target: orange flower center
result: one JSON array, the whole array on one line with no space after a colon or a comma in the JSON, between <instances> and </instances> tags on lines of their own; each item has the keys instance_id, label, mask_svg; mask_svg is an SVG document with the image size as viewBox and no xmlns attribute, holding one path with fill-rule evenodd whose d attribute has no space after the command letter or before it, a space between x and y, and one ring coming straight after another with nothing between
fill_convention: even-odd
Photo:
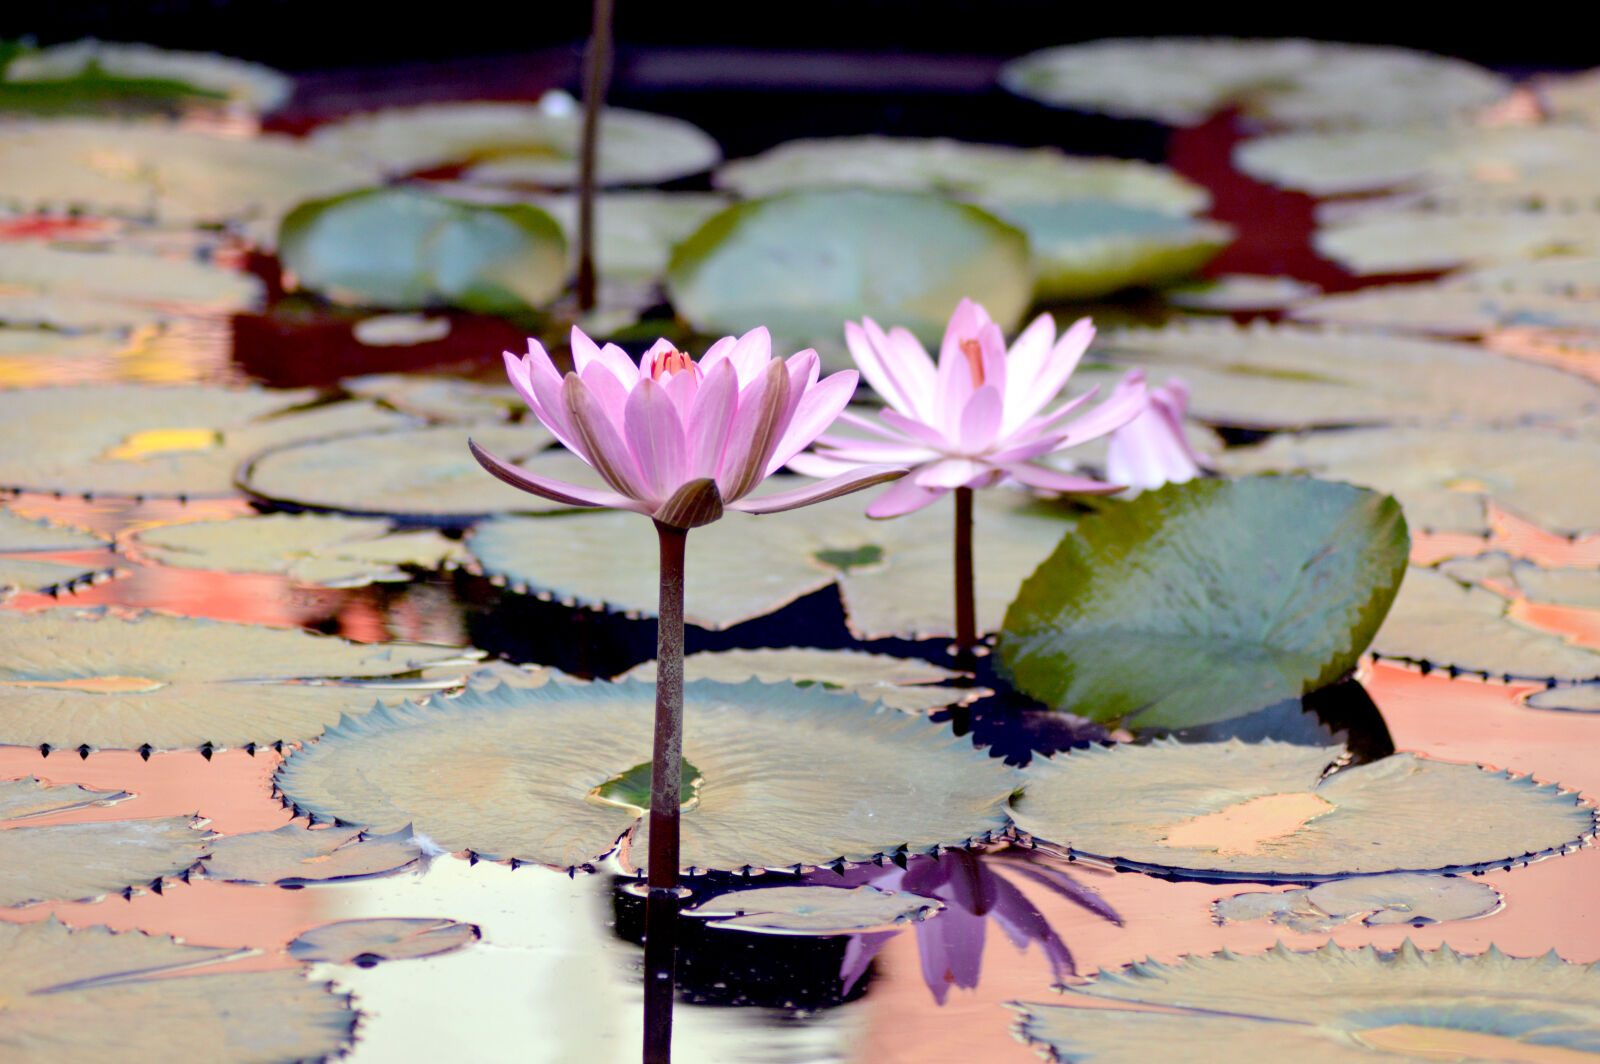
<instances>
[{"instance_id":1,"label":"orange flower center","mask_svg":"<svg viewBox=\"0 0 1600 1064\"><path fill-rule=\"evenodd\" d=\"M650 369L652 379L659 380L664 376L669 377L673 374L687 370L691 371L695 369L695 363L689 355L674 348L656 355L652 362Z\"/></svg>"},{"instance_id":2,"label":"orange flower center","mask_svg":"<svg viewBox=\"0 0 1600 1064\"><path fill-rule=\"evenodd\" d=\"M982 349L979 341L972 339L964 339L959 342L959 348L967 360L972 379L974 389L981 387L984 383L985 377L982 358Z\"/></svg>"}]
</instances>

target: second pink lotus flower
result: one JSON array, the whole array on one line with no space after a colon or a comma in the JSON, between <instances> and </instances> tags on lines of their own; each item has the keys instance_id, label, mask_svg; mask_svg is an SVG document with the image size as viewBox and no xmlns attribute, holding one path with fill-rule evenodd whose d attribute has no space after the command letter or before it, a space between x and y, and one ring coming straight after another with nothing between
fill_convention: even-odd
<instances>
[{"instance_id":1,"label":"second pink lotus flower","mask_svg":"<svg viewBox=\"0 0 1600 1064\"><path fill-rule=\"evenodd\" d=\"M1092 390L1041 413L1064 386L1095 333L1088 319L1080 320L1057 340L1052 317L1041 314L1007 350L1001 330L980 305L964 299L952 316L941 345L937 367L909 331L897 327L886 333L870 319L845 325L847 343L863 375L887 404L878 421L843 412L839 419L869 436L822 435L817 453L793 456L789 467L811 476L835 476L883 463L913 466L911 473L878 497L866 510L870 517L892 517L925 507L952 489L988 487L1007 477L1046 491L1108 494L1121 488L1040 465L1034 459L1112 432L1138 415L1147 405L1142 374L1130 374L1104 403L1074 418L1094 394Z\"/></svg>"}]
</instances>

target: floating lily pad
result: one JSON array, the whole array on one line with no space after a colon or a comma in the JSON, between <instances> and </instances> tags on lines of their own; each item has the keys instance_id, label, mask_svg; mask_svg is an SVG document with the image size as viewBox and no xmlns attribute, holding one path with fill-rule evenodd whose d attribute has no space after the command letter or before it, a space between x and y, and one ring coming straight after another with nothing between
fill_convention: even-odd
<instances>
[{"instance_id":1,"label":"floating lily pad","mask_svg":"<svg viewBox=\"0 0 1600 1064\"><path fill-rule=\"evenodd\" d=\"M374 582L407 580L410 575L403 567L434 569L466 559L461 543L432 530L395 531L386 520L310 514L273 514L262 516L158 526L137 532L127 546L135 553L166 565L182 568L275 573L302 583L333 587L355 587Z\"/></svg>"},{"instance_id":2,"label":"floating lily pad","mask_svg":"<svg viewBox=\"0 0 1600 1064\"><path fill-rule=\"evenodd\" d=\"M1048 1050L1057 1059L1129 1064L1157 1059L1182 1064L1260 1059L1290 1059L1310 1064L1358 1064L1379 1059L1399 1061L1478 1060L1536 1062L1576 1061L1594 1053L1600 1018L1600 967L1565 963L1553 952L1541 958L1511 958L1493 948L1477 956L1460 955L1447 947L1425 953L1408 942L1397 951L1347 950L1331 943L1311 953L1292 952L1280 944L1265 955L1246 957L1227 952L1168 965L1146 960L1067 989L1074 997L1112 1007L1091 1009L1041 1003L1020 1003L1019 1036ZM1115 1007L1120 1001L1169 1011Z\"/></svg>"},{"instance_id":3,"label":"floating lily pad","mask_svg":"<svg viewBox=\"0 0 1600 1064\"><path fill-rule=\"evenodd\" d=\"M755 517L733 512L689 536L685 609L688 620L709 628L724 628L757 617L837 581L852 632L859 638L899 635L913 638L953 633L954 596L949 543L954 518L949 506L934 506L893 520L875 521L865 518L866 499L853 496L789 512ZM562 598L648 615L657 609L659 574L649 526L630 513L612 511L547 518L501 518L478 525L467 545L485 571L526 588L542 589ZM1001 489L975 494L977 622L985 632L995 629L1020 583L1073 526L1069 508Z\"/></svg>"},{"instance_id":4,"label":"floating lily pad","mask_svg":"<svg viewBox=\"0 0 1600 1064\"><path fill-rule=\"evenodd\" d=\"M1586 214L1506 210L1466 212L1376 212L1315 231L1312 242L1318 253L1358 275L1424 272L1547 256L1595 255L1600 252L1600 211Z\"/></svg>"},{"instance_id":5,"label":"floating lily pad","mask_svg":"<svg viewBox=\"0 0 1600 1064\"><path fill-rule=\"evenodd\" d=\"M97 574L105 574L107 570L93 570L84 565L14 558L0 558L0 601L19 591L41 591L48 588L63 588L80 583L91 583Z\"/></svg>"},{"instance_id":6,"label":"floating lily pad","mask_svg":"<svg viewBox=\"0 0 1600 1064\"><path fill-rule=\"evenodd\" d=\"M868 316L905 326L930 345L939 342L951 309L965 296L982 303L1004 330L1015 326L1027 305L1033 285L1027 239L1021 231L974 206L921 194L848 189L797 192L739 204L719 213L676 248L666 278L673 307L698 331L710 334L740 334L757 325L769 326L778 346L816 346L831 352L839 350L842 322Z\"/></svg>"},{"instance_id":7,"label":"floating lily pad","mask_svg":"<svg viewBox=\"0 0 1600 1064\"><path fill-rule=\"evenodd\" d=\"M66 1060L111 1060L142 1064L180 1057L223 1064L279 1064L286 1061L322 1061L342 1053L353 1039L356 1017L347 995L333 993L330 984L311 984L299 972L280 970L207 975L192 973L200 966L240 955L240 951L186 945L140 932L115 933L103 927L72 930L54 919L26 924L0 923L0 953L8 959L0 983L4 1001L8 1060L17 1064L53 1064Z\"/></svg>"},{"instance_id":8,"label":"floating lily pad","mask_svg":"<svg viewBox=\"0 0 1600 1064\"><path fill-rule=\"evenodd\" d=\"M655 687L628 680L619 684L550 684L534 689L470 689L453 699L385 707L345 721L287 761L275 779L291 803L316 816L391 832L410 824L445 849L566 868L590 866L623 844L618 857L630 868L647 849L637 812L589 798L597 785L651 758ZM787 868L872 859L876 854L931 852L1003 830L1005 798L1016 784L1013 772L942 727L841 694L787 684L692 682L685 685L684 757L702 773L696 801L682 812L682 861L685 869Z\"/></svg>"},{"instance_id":9,"label":"floating lily pad","mask_svg":"<svg viewBox=\"0 0 1600 1064\"><path fill-rule=\"evenodd\" d=\"M1390 614L1371 646L1376 655L1454 671L1477 673L1498 678L1570 683L1600 679L1600 652L1568 641L1557 635L1523 625L1510 616L1510 605L1504 597L1481 587L1465 586L1443 574L1420 567L1412 567Z\"/></svg>"},{"instance_id":10,"label":"floating lily pad","mask_svg":"<svg viewBox=\"0 0 1600 1064\"><path fill-rule=\"evenodd\" d=\"M294 407L309 400L310 393L259 389L234 390L200 386L151 387L100 385L0 391L0 486L22 490L137 496L199 497L236 494L232 473L244 458L267 447L292 441L411 423L409 419L367 403L350 402L298 411Z\"/></svg>"},{"instance_id":11,"label":"floating lily pad","mask_svg":"<svg viewBox=\"0 0 1600 1064\"><path fill-rule=\"evenodd\" d=\"M1277 436L1256 447L1229 449L1218 458L1226 472L1301 471L1362 484L1394 495L1402 504L1410 524L1423 529L1488 534L1484 505L1487 500L1550 531L1574 535L1600 529L1600 494L1574 490L1573 485L1600 468L1600 437L1552 428L1520 427L1491 430L1456 428L1387 428Z\"/></svg>"},{"instance_id":12,"label":"floating lily pad","mask_svg":"<svg viewBox=\"0 0 1600 1064\"><path fill-rule=\"evenodd\" d=\"M998 216L1022 229L1028 237L1036 271L1035 296L1047 300L1086 300L1131 287L1159 288L1190 277L1233 241L1233 229L1222 223L1178 217L1150 208L1100 200L1074 200L1061 202L999 205L993 208Z\"/></svg>"},{"instance_id":13,"label":"floating lily pad","mask_svg":"<svg viewBox=\"0 0 1600 1064\"><path fill-rule=\"evenodd\" d=\"M1002 664L1019 688L1049 705L1105 722L1124 720L1131 727L1182 728L1237 717L1318 689L1353 669L1396 596L1410 547L1405 524L1395 500L1347 485L1299 478L1256 478L1170 485L1109 506L1081 522L1027 581L1007 613L997 649Z\"/></svg>"},{"instance_id":14,"label":"floating lily pad","mask_svg":"<svg viewBox=\"0 0 1600 1064\"><path fill-rule=\"evenodd\" d=\"M1525 699L1525 704L1534 708L1581 712L1600 712L1600 683L1556 686L1529 694Z\"/></svg>"},{"instance_id":15,"label":"floating lily pad","mask_svg":"<svg viewBox=\"0 0 1600 1064\"><path fill-rule=\"evenodd\" d=\"M1246 116L1277 125L1387 124L1445 116L1488 105L1510 91L1507 79L1464 61L1391 46L1344 44L1294 39L1244 40L1225 38L1144 38L1100 40L1037 51L1007 64L1000 72L1000 84L1010 91L1054 106L1101 112L1119 117L1152 119L1179 126L1197 125L1214 113L1236 107Z\"/></svg>"},{"instance_id":16,"label":"floating lily pad","mask_svg":"<svg viewBox=\"0 0 1600 1064\"><path fill-rule=\"evenodd\" d=\"M1179 217L1204 211L1211 203L1208 191L1165 167L1135 160L1070 156L1053 147L1027 148L935 138L867 136L790 140L760 154L725 164L715 174L715 184L749 199L802 189L853 187L942 194L996 208L1004 204L1041 204L1089 200L1147 209Z\"/></svg>"},{"instance_id":17,"label":"floating lily pad","mask_svg":"<svg viewBox=\"0 0 1600 1064\"><path fill-rule=\"evenodd\" d=\"M828 688L845 690L870 703L877 701L908 712L920 712L970 701L989 693L984 688L922 686L956 678L959 674L919 660L853 651L784 648L778 649L750 649L696 653L684 658L684 678L740 682L754 678L766 682L819 683ZM656 664L651 660L625 674L647 682L656 682Z\"/></svg>"},{"instance_id":18,"label":"floating lily pad","mask_svg":"<svg viewBox=\"0 0 1600 1064\"><path fill-rule=\"evenodd\" d=\"M1576 72L1543 74L1534 81L1540 99L1544 102L1552 118L1580 121L1590 125L1600 123L1600 68Z\"/></svg>"},{"instance_id":19,"label":"floating lily pad","mask_svg":"<svg viewBox=\"0 0 1600 1064\"><path fill-rule=\"evenodd\" d=\"M1503 594L1519 594L1536 602L1600 610L1600 569L1574 567L1547 568L1530 561L1514 558L1497 551L1475 557L1446 560L1438 566L1439 571L1461 582L1482 585Z\"/></svg>"},{"instance_id":20,"label":"floating lily pad","mask_svg":"<svg viewBox=\"0 0 1600 1064\"><path fill-rule=\"evenodd\" d=\"M73 551L109 549L110 542L92 533L25 518L7 511L0 511L0 553L13 553L43 551Z\"/></svg>"},{"instance_id":21,"label":"floating lily pad","mask_svg":"<svg viewBox=\"0 0 1600 1064\"><path fill-rule=\"evenodd\" d=\"M577 185L582 121L579 109L536 104L473 102L381 110L318 126L308 139L316 147L397 175L462 165L465 177L474 181L566 188ZM601 111L596 180L602 186L658 183L709 169L721 159L720 149L706 133L682 120L648 113L609 108Z\"/></svg>"},{"instance_id":22,"label":"floating lily pad","mask_svg":"<svg viewBox=\"0 0 1600 1064\"><path fill-rule=\"evenodd\" d=\"M712 193L637 191L617 191L597 195L594 206L596 270L602 277L655 281L665 272L673 248L695 232L706 221L729 205L727 197ZM577 250L578 204L574 195L532 197L529 201L548 212L560 225L571 248Z\"/></svg>"},{"instance_id":23,"label":"floating lily pad","mask_svg":"<svg viewBox=\"0 0 1600 1064\"><path fill-rule=\"evenodd\" d=\"M20 52L5 63L0 105L27 108L35 93L44 97L41 103L57 102L65 92L74 91L85 106L127 96L176 95L172 91L157 92L169 86L192 95L216 98L260 112L272 111L286 101L293 91L293 79L267 66L210 53L167 50L146 44L109 42L88 38L74 42Z\"/></svg>"},{"instance_id":24,"label":"floating lily pad","mask_svg":"<svg viewBox=\"0 0 1600 1064\"><path fill-rule=\"evenodd\" d=\"M507 383L483 384L458 378L405 374L375 374L342 380L339 385L350 394L383 402L404 412L436 421L478 423L507 418L512 412L526 410L526 403Z\"/></svg>"},{"instance_id":25,"label":"floating lily pad","mask_svg":"<svg viewBox=\"0 0 1600 1064\"><path fill-rule=\"evenodd\" d=\"M371 709L378 694L359 680L393 677L431 665L459 664L458 677L477 653L453 648L404 644L358 644L300 631L146 614L135 620L53 611L26 615L0 613L0 626L7 652L0 664L0 743L124 749L197 747L205 743L224 748L310 738L345 714ZM447 681L415 681L416 688L445 686Z\"/></svg>"},{"instance_id":26,"label":"floating lily pad","mask_svg":"<svg viewBox=\"0 0 1600 1064\"><path fill-rule=\"evenodd\" d=\"M214 840L205 868L207 877L224 881L299 886L319 882L344 881L392 874L417 863L423 854L406 829L389 836L366 837L358 830L331 828L313 831L294 823L275 830L244 833Z\"/></svg>"},{"instance_id":27,"label":"floating lily pad","mask_svg":"<svg viewBox=\"0 0 1600 1064\"><path fill-rule=\"evenodd\" d=\"M1228 321L1202 320L1155 329L1120 330L1107 336L1096 349L1099 356L1116 362L1115 372L1138 365L1153 377L1180 376L1191 389L1189 415L1206 423L1261 429L1275 429L1460 420L1489 423L1576 416L1600 407L1600 387L1562 371L1511 360L1473 345L1411 338L1375 336L1369 332L1259 323L1241 326Z\"/></svg>"},{"instance_id":28,"label":"floating lily pad","mask_svg":"<svg viewBox=\"0 0 1600 1064\"><path fill-rule=\"evenodd\" d=\"M1289 312L1294 320L1352 326L1375 327L1397 331L1459 336L1480 336L1498 328L1531 326L1540 328L1600 330L1600 303L1559 293L1531 291L1518 292L1486 291L1459 284L1433 283L1429 284L1384 286L1325 296L1295 305Z\"/></svg>"},{"instance_id":29,"label":"floating lily pad","mask_svg":"<svg viewBox=\"0 0 1600 1064\"><path fill-rule=\"evenodd\" d=\"M404 187L373 188L300 205L284 218L279 238L280 258L301 284L341 303L408 309L446 305L487 313L507 313L544 305L561 292L567 276L566 243L558 225L544 212L530 205L479 206L436 197Z\"/></svg>"},{"instance_id":30,"label":"floating lily pad","mask_svg":"<svg viewBox=\"0 0 1600 1064\"><path fill-rule=\"evenodd\" d=\"M373 184L374 170L335 158L290 137L264 134L242 139L148 124L83 119L53 122L17 123L0 132L0 168L5 190L0 200L17 210L70 209L184 225L268 220L274 223L298 203Z\"/></svg>"},{"instance_id":31,"label":"floating lily pad","mask_svg":"<svg viewBox=\"0 0 1600 1064\"><path fill-rule=\"evenodd\" d=\"M1307 882L1388 872L1466 871L1506 866L1575 846L1596 832L1595 809L1554 785L1473 765L1436 761L1401 753L1324 776L1325 771L1348 756L1342 747L1304 747L1270 741L1182 744L1162 739L1148 746L1091 747L1051 759L1035 759L1025 771L1025 788L1012 810L1020 829L1081 854L1146 872L1175 872L1209 879Z\"/></svg>"},{"instance_id":32,"label":"floating lily pad","mask_svg":"<svg viewBox=\"0 0 1600 1064\"><path fill-rule=\"evenodd\" d=\"M1169 303L1189 309L1224 312L1263 311L1280 309L1317 295L1318 289L1314 286L1288 277L1235 274L1222 276L1169 288L1164 294Z\"/></svg>"},{"instance_id":33,"label":"floating lily pad","mask_svg":"<svg viewBox=\"0 0 1600 1064\"><path fill-rule=\"evenodd\" d=\"M260 454L240 470L239 485L256 496L299 507L370 516L396 516L448 525L466 525L490 513L558 511L566 507L511 488L484 472L467 447L469 437L490 452L544 475L567 481L596 480L596 476L581 460L563 449L544 450L554 439L541 426L495 424L445 425L366 434L292 444Z\"/></svg>"},{"instance_id":34,"label":"floating lily pad","mask_svg":"<svg viewBox=\"0 0 1600 1064\"><path fill-rule=\"evenodd\" d=\"M0 287L6 289L6 302L0 305L0 317L13 324L49 325L67 328L114 325L134 326L182 313L229 313L257 307L264 297L264 287L255 276L205 262L104 248L75 249L25 242L0 243Z\"/></svg>"},{"instance_id":35,"label":"floating lily pad","mask_svg":"<svg viewBox=\"0 0 1600 1064\"><path fill-rule=\"evenodd\" d=\"M328 962L371 967L380 962L433 956L461 949L479 940L482 932L476 925L445 919L413 918L371 918L336 922L312 928L289 943L288 951L295 959L308 962Z\"/></svg>"},{"instance_id":36,"label":"floating lily pad","mask_svg":"<svg viewBox=\"0 0 1600 1064\"><path fill-rule=\"evenodd\" d=\"M1593 130L1564 125L1500 126L1432 123L1412 126L1282 134L1244 141L1235 150L1235 164L1252 177L1322 197L1391 188L1425 186L1433 181L1469 178L1488 184L1526 172L1594 161L1600 153L1600 135Z\"/></svg>"},{"instance_id":37,"label":"floating lily pad","mask_svg":"<svg viewBox=\"0 0 1600 1064\"><path fill-rule=\"evenodd\" d=\"M945 905L938 900L906 892L882 890L871 886L843 887L801 885L751 889L720 894L682 912L684 916L708 919L708 926L768 934L835 935L888 930L897 925L923 921L943 912Z\"/></svg>"},{"instance_id":38,"label":"floating lily pad","mask_svg":"<svg viewBox=\"0 0 1600 1064\"><path fill-rule=\"evenodd\" d=\"M126 792L92 792L76 786L48 787L35 778L0 781L0 906L14 907L50 900L85 900L182 876L202 858L210 837L195 819L187 817L30 826L25 818L126 799Z\"/></svg>"},{"instance_id":39,"label":"floating lily pad","mask_svg":"<svg viewBox=\"0 0 1600 1064\"><path fill-rule=\"evenodd\" d=\"M452 327L449 318L415 314L397 314L377 315L363 319L352 326L352 333L357 342L369 347L404 347L436 342L449 336Z\"/></svg>"},{"instance_id":40,"label":"floating lily pad","mask_svg":"<svg viewBox=\"0 0 1600 1064\"><path fill-rule=\"evenodd\" d=\"M1367 926L1410 924L1415 926L1481 917L1496 911L1501 906L1501 894L1487 883L1451 876L1400 873L1329 881L1312 887L1284 892L1251 892L1223 898L1213 904L1213 913L1219 924L1265 918L1300 933L1325 933L1359 918Z\"/></svg>"}]
</instances>

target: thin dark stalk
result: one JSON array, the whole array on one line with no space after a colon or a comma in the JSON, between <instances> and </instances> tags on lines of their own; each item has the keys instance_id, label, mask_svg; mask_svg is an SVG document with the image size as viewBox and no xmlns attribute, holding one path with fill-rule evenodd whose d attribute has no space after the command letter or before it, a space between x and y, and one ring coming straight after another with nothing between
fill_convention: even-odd
<instances>
[{"instance_id":1,"label":"thin dark stalk","mask_svg":"<svg viewBox=\"0 0 1600 1064\"><path fill-rule=\"evenodd\" d=\"M596 273L594 261L594 214L599 116L611 77L614 51L612 32L614 0L594 0L592 31L585 51L583 67L583 120L579 175L578 262L575 286L579 311L587 312L596 306Z\"/></svg>"},{"instance_id":2,"label":"thin dark stalk","mask_svg":"<svg viewBox=\"0 0 1600 1064\"><path fill-rule=\"evenodd\" d=\"M678 887L683 719L684 576L687 530L656 522L660 546L660 574L655 731L650 809L645 942L645 1005L644 1064L667 1064L670 1060Z\"/></svg>"},{"instance_id":3,"label":"thin dark stalk","mask_svg":"<svg viewBox=\"0 0 1600 1064\"><path fill-rule=\"evenodd\" d=\"M974 575L972 542L973 520L973 489L959 486L955 491L954 564L956 638L954 648L957 668L967 672L976 669L975 650L978 640L975 608Z\"/></svg>"}]
</instances>

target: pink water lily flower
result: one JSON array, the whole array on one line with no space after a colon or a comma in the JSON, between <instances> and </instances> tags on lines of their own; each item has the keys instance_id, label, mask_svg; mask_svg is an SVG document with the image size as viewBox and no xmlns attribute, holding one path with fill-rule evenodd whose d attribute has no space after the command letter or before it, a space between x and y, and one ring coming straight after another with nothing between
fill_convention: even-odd
<instances>
[{"instance_id":1,"label":"pink water lily flower","mask_svg":"<svg viewBox=\"0 0 1600 1064\"><path fill-rule=\"evenodd\" d=\"M964 299L952 315L941 345L937 367L910 331L896 327L886 333L871 319L845 325L846 340L860 370L887 404L878 421L844 412L839 419L873 438L822 435L817 453L794 457L789 467L809 475L829 475L880 463L912 465L912 473L880 495L867 509L869 517L893 517L923 508L953 489L988 487L1008 476L1030 486L1055 492L1110 494L1122 487L1066 473L1032 461L1042 456L1107 434L1135 418L1145 406L1143 376L1131 375L1099 406L1074 418L1095 394L1094 388L1044 413L1045 406L1062 390L1095 333L1089 319L1081 319L1057 340L1052 316L1041 314L1007 350L1001 331L982 306Z\"/></svg>"},{"instance_id":2,"label":"pink water lily flower","mask_svg":"<svg viewBox=\"0 0 1600 1064\"><path fill-rule=\"evenodd\" d=\"M1182 483L1201 475L1201 462L1185 436L1183 422L1188 400L1188 388L1182 380L1172 377L1164 386L1148 389L1146 407L1138 416L1112 433L1108 441L1106 472L1108 479L1127 485L1132 493L1170 483Z\"/></svg>"},{"instance_id":3,"label":"pink water lily flower","mask_svg":"<svg viewBox=\"0 0 1600 1064\"><path fill-rule=\"evenodd\" d=\"M726 507L756 514L783 511L843 494L901 475L904 466L855 467L815 484L759 497L748 497L761 481L790 461L833 421L850 399L859 377L855 371L842 371L819 381L819 357L809 349L782 361L772 358L770 334L763 328L715 342L698 363L662 338L636 364L615 344L598 345L575 326L571 335L574 369L563 378L540 343L530 339L527 356L504 355L511 382L539 419L562 443L596 469L611 490L558 481L512 465L471 443L472 453L488 472L514 487L566 505L631 509L672 527L689 528L716 520Z\"/></svg>"}]
</instances>

